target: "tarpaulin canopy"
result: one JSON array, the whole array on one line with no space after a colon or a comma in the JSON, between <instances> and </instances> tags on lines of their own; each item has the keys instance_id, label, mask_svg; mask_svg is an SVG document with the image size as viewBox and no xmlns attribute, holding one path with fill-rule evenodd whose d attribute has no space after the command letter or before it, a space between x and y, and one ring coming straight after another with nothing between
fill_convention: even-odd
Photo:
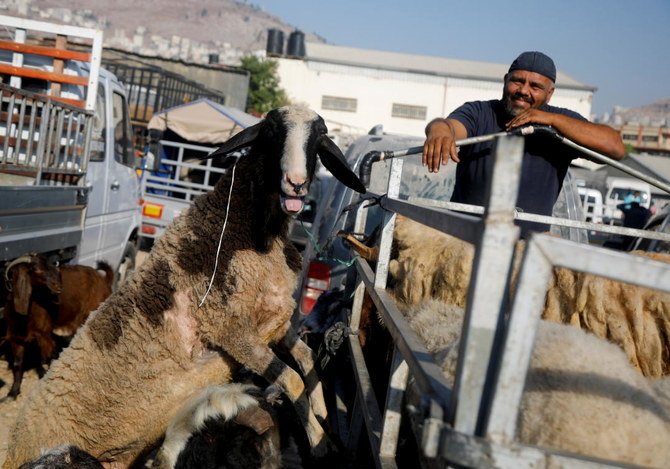
<instances>
[{"instance_id":1,"label":"tarpaulin canopy","mask_svg":"<svg viewBox=\"0 0 670 469\"><path fill-rule=\"evenodd\" d=\"M241 130L257 123L260 119L235 108L222 105L207 99L201 99L161 111L153 116L148 124L148 129L163 131L168 129L190 142L205 144L221 144Z\"/></svg>"}]
</instances>

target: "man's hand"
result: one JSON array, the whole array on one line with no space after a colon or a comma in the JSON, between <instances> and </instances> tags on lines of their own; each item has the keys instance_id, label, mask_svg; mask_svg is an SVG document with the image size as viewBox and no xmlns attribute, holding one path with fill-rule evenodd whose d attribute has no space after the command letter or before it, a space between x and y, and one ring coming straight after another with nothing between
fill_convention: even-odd
<instances>
[{"instance_id":1,"label":"man's hand","mask_svg":"<svg viewBox=\"0 0 670 469\"><path fill-rule=\"evenodd\" d=\"M555 114L543 111L534 108L530 108L515 117L506 124L506 129L508 130L530 124L536 124L553 126Z\"/></svg>"},{"instance_id":2,"label":"man's hand","mask_svg":"<svg viewBox=\"0 0 670 469\"><path fill-rule=\"evenodd\" d=\"M455 144L456 140L455 131L451 122L445 119L436 119L430 123L427 129L427 137L423 147L422 164L428 167L429 172L438 172L441 164L446 165L450 159L457 163L459 162L458 151Z\"/></svg>"}]
</instances>

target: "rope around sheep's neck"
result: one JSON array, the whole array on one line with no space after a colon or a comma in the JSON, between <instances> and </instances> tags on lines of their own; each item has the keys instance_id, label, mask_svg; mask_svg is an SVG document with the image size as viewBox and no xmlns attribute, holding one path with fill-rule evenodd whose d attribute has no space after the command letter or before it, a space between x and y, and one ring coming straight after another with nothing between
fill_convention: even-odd
<instances>
[{"instance_id":1,"label":"rope around sheep's neck","mask_svg":"<svg viewBox=\"0 0 670 469\"><path fill-rule=\"evenodd\" d=\"M208 286L204 295L199 303L198 308L202 306L212 287L216 272L218 267L219 255L221 249L223 237L226 228L228 217L230 204L234 182L235 176L235 170L238 160L234 164L232 170L232 174L231 181L225 215L224 221L218 245L215 260L215 264L213 272Z\"/></svg>"}]
</instances>

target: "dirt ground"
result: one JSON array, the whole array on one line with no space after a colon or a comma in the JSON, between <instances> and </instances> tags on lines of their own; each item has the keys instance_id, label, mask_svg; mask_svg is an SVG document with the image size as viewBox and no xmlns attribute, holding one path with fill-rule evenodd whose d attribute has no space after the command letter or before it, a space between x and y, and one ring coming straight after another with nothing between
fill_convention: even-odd
<instances>
[{"instance_id":1,"label":"dirt ground","mask_svg":"<svg viewBox=\"0 0 670 469\"><path fill-rule=\"evenodd\" d=\"M5 462L9 433L14 420L17 414L19 407L28 394L32 386L39 380L36 371L30 370L25 373L21 388L21 392L16 400L6 398L13 381L12 375L5 357L0 357L0 467ZM142 264L148 253L141 251L137 253L136 264L138 266Z\"/></svg>"},{"instance_id":2,"label":"dirt ground","mask_svg":"<svg viewBox=\"0 0 670 469\"><path fill-rule=\"evenodd\" d=\"M17 414L18 409L22 402L28 394L31 388L38 380L36 371L30 370L25 373L21 388L21 393L16 400L8 399L6 396L12 383L13 379L6 360L0 358L0 458L0 466L5 462L9 431Z\"/></svg>"}]
</instances>

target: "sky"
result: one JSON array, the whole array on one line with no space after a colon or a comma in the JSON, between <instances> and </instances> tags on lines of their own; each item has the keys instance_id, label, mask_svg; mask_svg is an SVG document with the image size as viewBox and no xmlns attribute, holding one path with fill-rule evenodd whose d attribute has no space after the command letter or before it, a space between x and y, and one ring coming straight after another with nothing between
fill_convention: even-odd
<instances>
[{"instance_id":1,"label":"sky","mask_svg":"<svg viewBox=\"0 0 670 469\"><path fill-rule=\"evenodd\" d=\"M611 112L614 106L634 107L649 104L659 99L670 98L670 0L554 0L550 1L514 0L409 0L250 0L256 5L302 31L316 33L330 44L368 49L507 64L511 63L518 54L526 50L539 50L552 57L560 71L583 83L597 88L593 99L592 112L599 115Z\"/></svg>"}]
</instances>

